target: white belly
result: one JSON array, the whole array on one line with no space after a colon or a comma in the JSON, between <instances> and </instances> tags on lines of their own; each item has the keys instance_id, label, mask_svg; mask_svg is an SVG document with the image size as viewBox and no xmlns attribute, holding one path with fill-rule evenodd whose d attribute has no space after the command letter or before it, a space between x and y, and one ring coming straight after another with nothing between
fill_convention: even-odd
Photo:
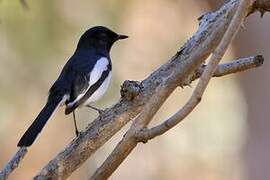
<instances>
[{"instance_id":1,"label":"white belly","mask_svg":"<svg viewBox=\"0 0 270 180\"><path fill-rule=\"evenodd\" d=\"M111 80L111 74L112 76L111 70L108 76L104 81L100 87L86 100L83 105L88 105L98 100L104 95L108 88Z\"/></svg>"}]
</instances>

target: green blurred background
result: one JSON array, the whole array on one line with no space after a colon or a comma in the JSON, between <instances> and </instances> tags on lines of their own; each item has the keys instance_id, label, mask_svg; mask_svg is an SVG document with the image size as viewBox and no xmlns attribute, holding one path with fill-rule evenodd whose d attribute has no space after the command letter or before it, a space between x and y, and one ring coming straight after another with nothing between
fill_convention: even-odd
<instances>
[{"instance_id":1,"label":"green blurred background","mask_svg":"<svg viewBox=\"0 0 270 180\"><path fill-rule=\"evenodd\" d=\"M217 8L222 4L223 0L102 0L98 1L90 0L57 0L27 0L29 8L24 8L18 0L0 0L0 168L2 168L17 150L16 143L33 120L46 101L47 91L57 77L61 69L67 60L72 54L79 38L82 33L89 28L96 25L106 25L117 32L129 35L129 39L116 44L113 48L111 54L113 62L113 81L106 96L95 105L101 108L109 107L119 99L119 91L121 83L125 80L142 80L158 67L166 62L196 30L198 26L197 18L204 13ZM270 142L269 101L270 97L269 74L269 65L267 61L270 56L269 46L270 38L269 34L270 20L269 14L262 20L256 13L246 21L247 30L241 29L223 61L233 60L233 58L261 54L265 56L266 62L262 68L220 78L212 80L201 103L191 115L183 122L163 136L157 138L144 145L139 145L113 175L111 179L149 180L153 179L170 180L181 179L204 180L255 180L263 180L270 179ZM11 175L9 179L28 179L34 176L39 170L74 138L73 122L71 116L65 116L61 108L48 124L16 171ZM69 178L71 179L87 179L102 162L120 139L129 125L114 137ZM152 125L160 122L180 108L191 93L194 88L178 88L173 94L156 116ZM98 115L86 107L78 111L79 128L82 129Z\"/></svg>"}]
</instances>

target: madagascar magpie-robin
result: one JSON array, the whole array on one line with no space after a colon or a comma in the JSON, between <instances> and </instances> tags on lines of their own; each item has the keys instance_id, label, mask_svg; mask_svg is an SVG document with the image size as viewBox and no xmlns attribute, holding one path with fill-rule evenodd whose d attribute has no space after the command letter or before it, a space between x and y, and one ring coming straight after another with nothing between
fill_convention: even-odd
<instances>
[{"instance_id":1,"label":"madagascar magpie-robin","mask_svg":"<svg viewBox=\"0 0 270 180\"><path fill-rule=\"evenodd\" d=\"M65 104L66 105L65 114L73 113L74 123L77 136L78 134L75 116L75 110L77 107L86 106L99 111L98 109L91 106L91 103L102 97L108 88L111 78L112 66L110 56L110 50L113 44L118 40L127 38L128 36L124 35L120 35L105 27L101 26L96 26L86 31L81 37L74 54L68 61L63 68L59 76L50 89L46 105L43 108L34 121L21 138L17 146L21 147L24 146L30 146L34 141L48 120L50 118L57 108Z\"/></svg>"}]
</instances>

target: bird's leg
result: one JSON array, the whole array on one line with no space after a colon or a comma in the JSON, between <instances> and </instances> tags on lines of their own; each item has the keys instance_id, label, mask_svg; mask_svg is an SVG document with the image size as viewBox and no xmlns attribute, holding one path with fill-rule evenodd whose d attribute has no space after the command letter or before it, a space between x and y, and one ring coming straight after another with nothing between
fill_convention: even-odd
<instances>
[{"instance_id":1,"label":"bird's leg","mask_svg":"<svg viewBox=\"0 0 270 180\"><path fill-rule=\"evenodd\" d=\"M79 132L77 126L75 113L75 109L73 112L73 118L75 130L75 133L77 137L79 136Z\"/></svg>"},{"instance_id":2,"label":"bird's leg","mask_svg":"<svg viewBox=\"0 0 270 180\"><path fill-rule=\"evenodd\" d=\"M87 107L92 108L90 109L96 110L99 114L100 115L105 112L104 111L104 110L94 107L90 105L87 105Z\"/></svg>"}]
</instances>

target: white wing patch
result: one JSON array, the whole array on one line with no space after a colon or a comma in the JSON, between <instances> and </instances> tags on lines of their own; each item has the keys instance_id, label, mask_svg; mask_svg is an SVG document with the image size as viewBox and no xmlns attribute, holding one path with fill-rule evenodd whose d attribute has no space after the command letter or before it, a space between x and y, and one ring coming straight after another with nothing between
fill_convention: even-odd
<instances>
[{"instance_id":1,"label":"white wing patch","mask_svg":"<svg viewBox=\"0 0 270 180\"><path fill-rule=\"evenodd\" d=\"M103 72L107 70L109 62L107 58L103 57L104 58L100 58L95 65L91 73L90 74L89 87L88 87L89 89L91 85L92 85L99 80Z\"/></svg>"},{"instance_id":2,"label":"white wing patch","mask_svg":"<svg viewBox=\"0 0 270 180\"><path fill-rule=\"evenodd\" d=\"M82 104L85 105L89 105L93 102L97 101L99 99L104 95L108 88L111 80L112 73L110 71L108 76L109 77L107 77L99 88Z\"/></svg>"},{"instance_id":3,"label":"white wing patch","mask_svg":"<svg viewBox=\"0 0 270 180\"><path fill-rule=\"evenodd\" d=\"M108 68L109 60L107 58L103 57L99 59L96 63L90 74L89 85L88 87L82 94L78 95L76 99L72 102L67 105L70 106L74 105L77 101L83 97L92 85L98 81L101 77L103 72L107 70Z\"/></svg>"}]
</instances>

